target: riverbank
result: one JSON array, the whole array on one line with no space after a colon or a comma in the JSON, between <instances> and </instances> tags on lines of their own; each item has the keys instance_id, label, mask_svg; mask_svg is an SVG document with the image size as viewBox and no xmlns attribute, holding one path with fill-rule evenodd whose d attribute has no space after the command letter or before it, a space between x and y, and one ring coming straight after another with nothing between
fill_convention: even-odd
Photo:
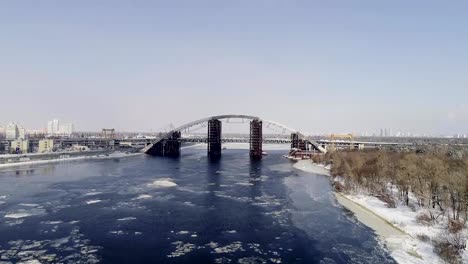
<instances>
[{"instance_id":1,"label":"riverbank","mask_svg":"<svg viewBox=\"0 0 468 264\"><path fill-rule=\"evenodd\" d=\"M400 207L394 208L389 208L381 201L375 197L363 194L357 195L352 195L334 192L337 202L350 211L354 213L358 221L374 230L379 237L381 241L387 248L394 259L399 263L412 263L416 264L431 263L444 263L433 251L433 247L430 243L419 240L416 236L430 232L432 227L422 226L416 222L416 212L412 212L409 208ZM329 168L319 165L314 164L309 160L295 162L294 167L307 172L329 176Z\"/></svg>"},{"instance_id":2,"label":"riverbank","mask_svg":"<svg viewBox=\"0 0 468 264\"><path fill-rule=\"evenodd\" d=\"M62 155L57 158L40 160L42 159L35 160L31 160L23 161L8 163L0 164L0 169L4 168L17 167L35 165L54 163L61 162L75 161L79 160L94 159L99 159L120 158L141 155L141 153L136 153L114 152L103 154L96 154L88 153L88 155L84 155L87 153L82 153L83 155L76 156L72 157L66 155Z\"/></svg>"}]
</instances>

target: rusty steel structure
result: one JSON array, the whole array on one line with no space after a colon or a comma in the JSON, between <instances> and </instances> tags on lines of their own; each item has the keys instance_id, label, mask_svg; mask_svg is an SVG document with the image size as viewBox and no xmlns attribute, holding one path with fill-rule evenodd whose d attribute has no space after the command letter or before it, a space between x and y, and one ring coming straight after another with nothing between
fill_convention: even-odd
<instances>
[{"instance_id":1,"label":"rusty steel structure","mask_svg":"<svg viewBox=\"0 0 468 264\"><path fill-rule=\"evenodd\" d=\"M208 137L207 141L208 147L208 156L211 158L219 158L221 155L221 142L222 126L222 122L217 119L213 119L208 121Z\"/></svg>"},{"instance_id":2,"label":"rusty steel structure","mask_svg":"<svg viewBox=\"0 0 468 264\"><path fill-rule=\"evenodd\" d=\"M107 139L114 139L115 137L115 129L109 129L103 128L101 133L101 137Z\"/></svg>"},{"instance_id":3,"label":"rusty steel structure","mask_svg":"<svg viewBox=\"0 0 468 264\"><path fill-rule=\"evenodd\" d=\"M301 138L299 133L291 133L291 149L296 149L306 151L310 150L309 149L309 145L306 140L305 140Z\"/></svg>"},{"instance_id":4,"label":"rusty steel structure","mask_svg":"<svg viewBox=\"0 0 468 264\"><path fill-rule=\"evenodd\" d=\"M255 159L261 159L263 154L262 151L263 136L262 127L262 121L255 119L250 122L250 137L249 141L250 145L250 156Z\"/></svg>"},{"instance_id":5,"label":"rusty steel structure","mask_svg":"<svg viewBox=\"0 0 468 264\"><path fill-rule=\"evenodd\" d=\"M180 155L181 141L180 143L181 133L180 131L173 131L170 136L156 143L153 148L150 149L147 153L154 156L171 157L179 157Z\"/></svg>"}]
</instances>

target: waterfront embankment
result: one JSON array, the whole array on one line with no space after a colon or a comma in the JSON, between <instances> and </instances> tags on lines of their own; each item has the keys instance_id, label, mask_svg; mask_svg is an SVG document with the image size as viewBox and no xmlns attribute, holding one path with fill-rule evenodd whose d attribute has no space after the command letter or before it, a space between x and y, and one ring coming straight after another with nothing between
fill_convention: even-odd
<instances>
[{"instance_id":1,"label":"waterfront embankment","mask_svg":"<svg viewBox=\"0 0 468 264\"><path fill-rule=\"evenodd\" d=\"M89 159L118 158L139 155L142 153L135 153L125 152L106 150L100 150L98 151L67 152L59 152L39 154L40 153L21 154L15 155L17 154L0 155L0 168L16 167L21 166L31 165L35 165L59 162L71 161Z\"/></svg>"}]
</instances>

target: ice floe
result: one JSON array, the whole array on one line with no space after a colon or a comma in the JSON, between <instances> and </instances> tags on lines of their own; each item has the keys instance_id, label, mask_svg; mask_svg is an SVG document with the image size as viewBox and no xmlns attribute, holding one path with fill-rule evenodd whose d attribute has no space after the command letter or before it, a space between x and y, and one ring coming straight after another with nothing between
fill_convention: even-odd
<instances>
[{"instance_id":1,"label":"ice floe","mask_svg":"<svg viewBox=\"0 0 468 264\"><path fill-rule=\"evenodd\" d=\"M156 180L151 183L148 184L149 187L174 187L178 185L171 180L173 179L168 178L164 178L162 179Z\"/></svg>"},{"instance_id":2,"label":"ice floe","mask_svg":"<svg viewBox=\"0 0 468 264\"><path fill-rule=\"evenodd\" d=\"M57 221L42 221L41 224L54 225L61 224L64 222L59 220Z\"/></svg>"},{"instance_id":3,"label":"ice floe","mask_svg":"<svg viewBox=\"0 0 468 264\"><path fill-rule=\"evenodd\" d=\"M142 194L138 196L134 199L140 200L138 199L148 199L153 197L151 195L143 194Z\"/></svg>"},{"instance_id":4,"label":"ice floe","mask_svg":"<svg viewBox=\"0 0 468 264\"><path fill-rule=\"evenodd\" d=\"M176 246L176 247L175 251L171 252L167 257L171 258L183 256L184 255L191 252L192 251L196 248L196 245L194 244L189 243L185 243L181 241L178 241L171 243Z\"/></svg>"},{"instance_id":5,"label":"ice floe","mask_svg":"<svg viewBox=\"0 0 468 264\"><path fill-rule=\"evenodd\" d=\"M233 253L240 250L241 251L245 251L242 246L242 244L240 241L236 241L223 247L218 247L214 248L214 253L220 254L221 253Z\"/></svg>"},{"instance_id":6,"label":"ice floe","mask_svg":"<svg viewBox=\"0 0 468 264\"><path fill-rule=\"evenodd\" d=\"M35 204L23 203L18 204L21 206L30 207L38 207L39 205L40 204Z\"/></svg>"},{"instance_id":7,"label":"ice floe","mask_svg":"<svg viewBox=\"0 0 468 264\"><path fill-rule=\"evenodd\" d=\"M138 219L135 217L127 217L123 218L117 219L117 221L130 221Z\"/></svg>"},{"instance_id":8,"label":"ice floe","mask_svg":"<svg viewBox=\"0 0 468 264\"><path fill-rule=\"evenodd\" d=\"M102 192L90 192L83 195L84 196L92 196L100 194L102 194Z\"/></svg>"},{"instance_id":9,"label":"ice floe","mask_svg":"<svg viewBox=\"0 0 468 264\"><path fill-rule=\"evenodd\" d=\"M120 235L128 234L127 233L121 230L113 230L108 232L111 234Z\"/></svg>"},{"instance_id":10,"label":"ice floe","mask_svg":"<svg viewBox=\"0 0 468 264\"><path fill-rule=\"evenodd\" d=\"M96 199L94 200L90 200L86 201L86 204L93 204L101 202L103 200Z\"/></svg>"},{"instance_id":11,"label":"ice floe","mask_svg":"<svg viewBox=\"0 0 468 264\"><path fill-rule=\"evenodd\" d=\"M14 240L8 242L8 247L0 248L0 263L95 263L99 262L99 258L96 254L101 247L98 247L89 245L90 240L82 239L83 235L79 233L79 229L74 227L71 231L69 236L53 240ZM59 256L55 253L57 250L66 253L62 256Z\"/></svg>"},{"instance_id":12,"label":"ice floe","mask_svg":"<svg viewBox=\"0 0 468 264\"><path fill-rule=\"evenodd\" d=\"M3 217L8 218L10 218L17 219L26 217L31 216L33 215L29 213L10 213L12 214L8 214Z\"/></svg>"},{"instance_id":13,"label":"ice floe","mask_svg":"<svg viewBox=\"0 0 468 264\"><path fill-rule=\"evenodd\" d=\"M255 184L248 182L238 182L234 184L236 184L237 185L248 186L252 186Z\"/></svg>"}]
</instances>

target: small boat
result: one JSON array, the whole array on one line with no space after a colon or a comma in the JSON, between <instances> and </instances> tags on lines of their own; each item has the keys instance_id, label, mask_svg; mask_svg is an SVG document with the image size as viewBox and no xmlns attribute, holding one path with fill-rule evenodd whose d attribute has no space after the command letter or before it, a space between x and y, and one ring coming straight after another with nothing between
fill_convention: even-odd
<instances>
[{"instance_id":1,"label":"small boat","mask_svg":"<svg viewBox=\"0 0 468 264\"><path fill-rule=\"evenodd\" d=\"M268 153L264 151L262 151L262 155L268 155Z\"/></svg>"},{"instance_id":2,"label":"small boat","mask_svg":"<svg viewBox=\"0 0 468 264\"><path fill-rule=\"evenodd\" d=\"M228 147L223 147L222 150L226 150L227 148Z\"/></svg>"}]
</instances>

